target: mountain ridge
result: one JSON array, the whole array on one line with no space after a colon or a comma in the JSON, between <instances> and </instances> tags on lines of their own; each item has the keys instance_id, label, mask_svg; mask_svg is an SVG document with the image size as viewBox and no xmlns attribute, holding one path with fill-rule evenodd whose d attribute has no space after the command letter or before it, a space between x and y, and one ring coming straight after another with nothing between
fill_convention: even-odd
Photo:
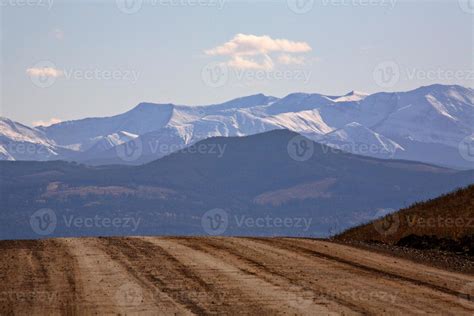
<instances>
[{"instance_id":1,"label":"mountain ridge","mask_svg":"<svg viewBox=\"0 0 474 316\"><path fill-rule=\"evenodd\" d=\"M192 106L143 102L124 113L108 117L92 118L62 122L46 127L39 127L31 130L43 134L57 154L55 158L85 162L92 164L107 163L139 164L162 157L162 153L146 149L139 158L133 161L125 161L115 153L128 142L140 142L146 147L154 147L150 142L179 149L212 136L242 136L256 134L275 129L290 129L312 139L334 147L343 147L354 153L383 158L396 158L416 160L463 169L474 168L474 164L460 156L458 147L463 139L474 133L474 90L457 85L441 85L437 84L403 92L381 92L369 95L352 91L342 96L330 96L314 93L292 93L280 98L258 94L237 98L223 103L204 106ZM366 143L362 136L343 140L333 138L335 132L353 123L361 124L372 135L371 139L375 141ZM1 144L12 161L26 157L7 152L5 144L14 140L7 137L9 131L5 128L0 134L4 136ZM365 152L361 148L373 144L374 152ZM115 141L105 146L95 145L112 139ZM116 137L121 133L129 133L132 137ZM423 151L431 153L423 156ZM42 143L39 138L36 143Z\"/></svg>"}]
</instances>

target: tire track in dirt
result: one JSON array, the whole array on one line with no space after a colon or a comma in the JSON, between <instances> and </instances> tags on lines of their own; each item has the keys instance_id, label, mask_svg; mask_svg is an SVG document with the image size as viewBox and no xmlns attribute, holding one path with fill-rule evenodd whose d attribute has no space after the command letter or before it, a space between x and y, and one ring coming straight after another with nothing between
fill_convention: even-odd
<instances>
[{"instance_id":1,"label":"tire track in dirt","mask_svg":"<svg viewBox=\"0 0 474 316\"><path fill-rule=\"evenodd\" d=\"M417 281L423 280L423 282L430 284L441 291L455 295L464 295L460 290L467 282L474 282L474 275L470 274L465 274L444 270L430 266L421 265L412 261L401 258L397 258L378 253L368 250L358 249L358 251L353 251L354 248L350 246L323 240L300 239L286 238L280 240L296 242L299 246L307 248L311 250L342 259L346 261L370 267L377 266L379 270Z\"/></svg>"},{"instance_id":2,"label":"tire track in dirt","mask_svg":"<svg viewBox=\"0 0 474 316\"><path fill-rule=\"evenodd\" d=\"M242 247L236 247L232 242L233 238L200 238L195 240L188 238L186 240L180 239L178 240L193 249L205 252L229 263L234 265L244 272L251 274L264 280L276 286L282 287L286 290L291 292L296 298L317 301L321 304L328 306L329 309L336 306L340 312L358 314L368 314L368 310L344 300L334 297L328 298L324 297L324 293L317 288L311 285L305 284L283 272L272 264L265 263L264 257L262 252L255 252L250 255L247 247L247 252L242 251ZM273 258L269 260L274 263Z\"/></svg>"},{"instance_id":3,"label":"tire track in dirt","mask_svg":"<svg viewBox=\"0 0 474 316\"><path fill-rule=\"evenodd\" d=\"M83 238L85 239L63 239L62 242L69 248L77 268L76 282L80 285L79 293L81 294L75 304L80 309L82 313L90 314L95 313L109 315L113 314L168 315L186 315L188 312L170 300L161 300L159 303L154 300L155 295L150 289L145 286L125 269L121 263L113 259L103 248L100 239Z\"/></svg>"},{"instance_id":4,"label":"tire track in dirt","mask_svg":"<svg viewBox=\"0 0 474 316\"><path fill-rule=\"evenodd\" d=\"M239 269L232 264L229 264L219 258L200 250L196 250L185 245L185 238L143 238L155 244L159 245L169 251L182 263L192 267L202 277L211 282L223 293L227 293L231 296L238 292L240 305L234 306L234 311L240 311L242 304L253 308L250 314L262 314L262 312L257 313L257 309L263 308L267 310L264 314L279 315L316 315L334 315L344 313L347 309L342 307L335 311L331 311L324 305L315 304L312 300L305 299L302 297L297 297L289 291L265 281L251 273L247 273Z\"/></svg>"},{"instance_id":5,"label":"tire track in dirt","mask_svg":"<svg viewBox=\"0 0 474 316\"><path fill-rule=\"evenodd\" d=\"M447 287L438 286L422 280L410 278L405 276L382 270L378 267L368 266L330 255L326 253L322 253L302 246L299 239L270 239L250 238L251 240L290 251L300 255L305 255L309 257L317 258L331 262L331 261L340 265L339 271L350 270L351 269L355 270L353 274L360 275L363 273L368 277L373 278L385 279L384 282L391 281L392 286L397 281L407 284L400 289L399 296L406 296L402 300L411 303L414 299L418 299L421 294L430 296L425 298L428 304L425 308L434 312L438 312L444 309L447 313L451 313L455 310L462 314L470 315L474 310L474 304L466 299L466 295L461 292L451 290ZM408 295L408 288L415 290L418 288L425 288L418 294ZM438 307L433 306L436 301L442 304ZM391 257L385 257L385 262L390 261ZM417 265L417 269L420 270L420 265ZM463 276L468 281L469 277ZM466 302L460 302L465 298ZM444 274L444 271L439 272Z\"/></svg>"},{"instance_id":6,"label":"tire track in dirt","mask_svg":"<svg viewBox=\"0 0 474 316\"><path fill-rule=\"evenodd\" d=\"M101 238L59 239L28 241L0 241L0 315L22 314L45 315L76 314L205 315L343 315L418 314L422 313L472 315L474 311L474 303L462 297L471 289L462 286L474 280L474 276L441 270L398 258L326 241L283 238L171 237L132 237L128 238Z\"/></svg>"},{"instance_id":7,"label":"tire track in dirt","mask_svg":"<svg viewBox=\"0 0 474 316\"><path fill-rule=\"evenodd\" d=\"M49 241L14 241L6 243L0 243L1 262L0 271L0 315L23 314L58 314L64 311L72 314L76 311L73 303L75 299L76 287L73 269L69 268L73 266L73 261L67 248L55 240Z\"/></svg>"},{"instance_id":8,"label":"tire track in dirt","mask_svg":"<svg viewBox=\"0 0 474 316\"><path fill-rule=\"evenodd\" d=\"M306 253L318 257L334 261L351 266L355 268L363 270L387 278L397 279L403 281L409 282L419 286L428 287L434 290L442 292L458 297L465 297L468 293L463 293L452 289L428 282L406 276L396 273L382 270L378 268L375 268L359 262L351 261L342 257L331 255L330 254L312 249L310 244L308 245L301 243L299 240L297 245L295 240L289 239L273 240L272 242L288 249L296 249L303 253ZM269 240L260 240L264 242L269 242Z\"/></svg>"},{"instance_id":9,"label":"tire track in dirt","mask_svg":"<svg viewBox=\"0 0 474 316\"><path fill-rule=\"evenodd\" d=\"M116 260L123 264L127 271L138 279L151 283L155 290L153 294L155 298L159 301L166 296L185 306L193 313L202 315L211 312L217 312L216 306L219 306L219 310L230 313L232 312L232 306L224 301L221 296L219 296L213 285L205 281L196 274L187 266L183 264L162 247L148 241L137 238L129 238L125 239L114 238L112 239L103 239L104 247L111 255Z\"/></svg>"},{"instance_id":10,"label":"tire track in dirt","mask_svg":"<svg viewBox=\"0 0 474 316\"><path fill-rule=\"evenodd\" d=\"M318 280L309 284L323 292L326 297L344 300L369 310L373 313L378 314L382 312L403 313L411 313L427 311L439 312L436 306L431 305L435 302L447 311L451 308L466 313L466 309L454 302L452 296L447 299L445 294L426 290L419 292L426 297L420 298L416 296L419 287L407 283L403 283L391 280L384 280L377 276L370 273L358 270L339 263L332 262L326 259L315 260L316 257L297 252L292 248L284 249L279 246L271 245L272 241L263 243L258 239L245 239L232 239L243 248L253 248L267 255L272 254L273 262L282 262L282 258L291 258L295 268L287 264L276 266L283 270L293 278L308 285L308 280ZM272 264L271 259L268 265Z\"/></svg>"},{"instance_id":11,"label":"tire track in dirt","mask_svg":"<svg viewBox=\"0 0 474 316\"><path fill-rule=\"evenodd\" d=\"M314 300L325 299L351 308L355 312L377 315L383 312L402 313L413 312L412 308L399 299L397 289L388 292L384 285L377 284L377 279L370 275L355 275L353 270L342 272L330 262L309 258L300 254L256 241L246 238L226 238L219 239L219 243L230 244L234 250L244 252L244 256L251 256L269 269L290 280L302 289L309 289L313 294L309 296ZM389 284L396 285L401 289L401 284ZM429 311L427 303L425 307Z\"/></svg>"}]
</instances>

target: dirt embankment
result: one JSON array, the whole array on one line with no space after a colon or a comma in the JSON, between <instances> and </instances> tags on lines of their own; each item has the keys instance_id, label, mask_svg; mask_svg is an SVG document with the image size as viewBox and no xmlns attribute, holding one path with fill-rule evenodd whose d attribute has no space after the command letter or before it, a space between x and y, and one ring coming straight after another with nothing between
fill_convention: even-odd
<instances>
[{"instance_id":1,"label":"dirt embankment","mask_svg":"<svg viewBox=\"0 0 474 316\"><path fill-rule=\"evenodd\" d=\"M38 241L0 241L0 315L19 314L114 314L185 315L192 314L297 315L416 314L423 312L439 314L470 315L474 314L474 276L439 269L362 249L325 241L301 239L215 238L102 238L62 239Z\"/></svg>"}]
</instances>

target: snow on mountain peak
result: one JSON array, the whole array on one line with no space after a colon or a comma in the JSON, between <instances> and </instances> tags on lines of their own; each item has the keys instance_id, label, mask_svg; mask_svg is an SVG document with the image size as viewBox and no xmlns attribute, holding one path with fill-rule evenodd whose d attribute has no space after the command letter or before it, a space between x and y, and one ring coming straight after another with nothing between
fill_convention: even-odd
<instances>
[{"instance_id":1,"label":"snow on mountain peak","mask_svg":"<svg viewBox=\"0 0 474 316\"><path fill-rule=\"evenodd\" d=\"M335 103L330 97L324 95L313 93L315 94L303 93L292 93L281 99L273 103L269 109L268 114L276 114L288 112L298 112L307 110L311 110L322 107L328 105Z\"/></svg>"},{"instance_id":2,"label":"snow on mountain peak","mask_svg":"<svg viewBox=\"0 0 474 316\"><path fill-rule=\"evenodd\" d=\"M366 98L369 94L362 92L353 90L345 95L334 99L335 102L355 102L360 101Z\"/></svg>"},{"instance_id":3,"label":"snow on mountain peak","mask_svg":"<svg viewBox=\"0 0 474 316\"><path fill-rule=\"evenodd\" d=\"M205 106L206 108L223 110L230 109L237 109L253 107L257 106L266 105L279 99L271 96L267 96L261 93L253 95L246 96L234 99L220 104L216 104L207 106Z\"/></svg>"},{"instance_id":4,"label":"snow on mountain peak","mask_svg":"<svg viewBox=\"0 0 474 316\"><path fill-rule=\"evenodd\" d=\"M239 136L250 135L276 129L288 129L329 145L340 147L357 154L387 158L398 158L415 160L438 164L463 167L469 164L458 155L458 145L461 140L473 132L474 112L474 89L453 85L432 85L405 92L379 93L370 95L357 91L352 91L343 96L330 96L313 93L292 93L281 99L261 94L246 96L219 104L200 106L146 103L141 103L127 112L109 117L93 118L64 122L47 127L31 128L0 117L0 159L48 159L58 153L57 159L76 159L89 162L99 156L109 161L117 158L114 148L138 137L146 143L154 141L176 149L213 136ZM45 143L47 155L39 157L20 156L8 148L9 144L15 142ZM361 152L366 148L375 148L375 152ZM160 158L148 151L150 158Z\"/></svg>"},{"instance_id":5,"label":"snow on mountain peak","mask_svg":"<svg viewBox=\"0 0 474 316\"><path fill-rule=\"evenodd\" d=\"M368 128L357 122L351 122L343 127L327 134L326 134L323 142L329 146L333 147L357 154L388 158L393 156L397 151L403 151L405 150L401 145L387 137L384 136Z\"/></svg>"},{"instance_id":6,"label":"snow on mountain peak","mask_svg":"<svg viewBox=\"0 0 474 316\"><path fill-rule=\"evenodd\" d=\"M31 128L19 123L13 121L9 119L4 117L0 117L0 135L5 137L12 141L26 142L42 144L49 144L48 139L44 136L42 132L34 128Z\"/></svg>"},{"instance_id":7,"label":"snow on mountain peak","mask_svg":"<svg viewBox=\"0 0 474 316\"><path fill-rule=\"evenodd\" d=\"M162 110L166 108L173 107L174 105L170 103L166 104L162 104L145 102L141 102L128 112L134 112L153 111L158 111Z\"/></svg>"}]
</instances>

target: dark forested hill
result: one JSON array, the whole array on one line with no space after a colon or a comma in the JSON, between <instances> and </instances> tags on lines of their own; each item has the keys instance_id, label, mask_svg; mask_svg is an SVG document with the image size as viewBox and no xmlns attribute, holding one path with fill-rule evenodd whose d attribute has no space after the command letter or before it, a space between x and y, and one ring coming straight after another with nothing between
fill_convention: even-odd
<instances>
[{"instance_id":1,"label":"dark forested hill","mask_svg":"<svg viewBox=\"0 0 474 316\"><path fill-rule=\"evenodd\" d=\"M259 235L326 236L335 229L340 230L371 219L383 210L401 208L417 201L425 200L464 186L474 183L474 171L457 171L421 163L395 160L382 160L345 153L310 141L295 133L283 129L247 137L211 138L158 160L141 166L114 166L92 167L59 161L45 162L0 162L0 183L1 205L0 238L43 237L31 228L32 215L40 209L46 209L56 217L56 227L47 236L65 235L70 236L82 235L209 234L203 223L203 214L216 208L225 215L226 227L221 234ZM89 227L71 224L71 218L80 222L97 216L111 220L127 218L141 219L135 230L123 227L106 227L95 222ZM297 227L296 221L307 223L304 227ZM255 224L260 218L268 218L260 225Z\"/></svg>"}]
</instances>

